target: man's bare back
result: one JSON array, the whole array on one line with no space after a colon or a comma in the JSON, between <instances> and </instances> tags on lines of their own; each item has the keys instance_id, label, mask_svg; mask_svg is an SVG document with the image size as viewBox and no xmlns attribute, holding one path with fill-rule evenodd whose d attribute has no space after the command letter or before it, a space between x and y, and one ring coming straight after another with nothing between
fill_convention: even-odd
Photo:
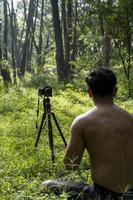
<instances>
[{"instance_id":1,"label":"man's bare back","mask_svg":"<svg viewBox=\"0 0 133 200\"><path fill-rule=\"evenodd\" d=\"M79 118L76 126L79 126L79 129L82 129L82 136L85 142L86 149L88 150L90 157L91 163L92 177L95 182L112 190L118 192L123 192L123 188L124 190L127 185L133 185L133 175L132 171L133 167L133 117L125 111L117 106L113 104L106 105L104 104L103 106L99 105L89 112L86 113Z\"/></svg>"},{"instance_id":2,"label":"man's bare back","mask_svg":"<svg viewBox=\"0 0 133 200\"><path fill-rule=\"evenodd\" d=\"M64 159L65 166L68 167L78 165L80 164L85 149L87 149L88 153L90 157L91 165L91 170L92 180L96 183L112 191L117 192L123 193L128 187L133 188L133 125L133 116L124 110L113 103L113 97L116 91L115 86L111 94L113 94L103 98L93 95L93 92L90 88L88 91L89 95L93 99L95 106L92 110L85 113L77 117L73 122L71 128L71 136L70 140Z\"/></svg>"}]
</instances>

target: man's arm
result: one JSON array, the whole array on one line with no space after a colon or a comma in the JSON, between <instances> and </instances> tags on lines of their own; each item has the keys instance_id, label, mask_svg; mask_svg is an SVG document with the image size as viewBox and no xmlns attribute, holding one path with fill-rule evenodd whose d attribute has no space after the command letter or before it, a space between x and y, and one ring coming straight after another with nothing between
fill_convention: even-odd
<instances>
[{"instance_id":1,"label":"man's arm","mask_svg":"<svg viewBox=\"0 0 133 200\"><path fill-rule=\"evenodd\" d=\"M81 121L81 117L77 117L79 118L76 118L73 122L71 126L71 136L70 141L67 148L64 158L64 162L66 169L73 169L77 168L80 164L84 151L85 147L82 133L82 128Z\"/></svg>"}]
</instances>

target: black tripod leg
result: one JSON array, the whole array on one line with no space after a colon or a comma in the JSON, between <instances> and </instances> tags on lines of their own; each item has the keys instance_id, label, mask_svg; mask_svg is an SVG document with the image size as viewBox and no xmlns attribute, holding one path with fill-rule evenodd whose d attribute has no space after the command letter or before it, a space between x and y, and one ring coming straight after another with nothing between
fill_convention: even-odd
<instances>
[{"instance_id":1,"label":"black tripod leg","mask_svg":"<svg viewBox=\"0 0 133 200\"><path fill-rule=\"evenodd\" d=\"M58 123L55 115L53 112L51 112L53 119L57 127L61 137L63 141L65 146L67 146L67 143L64 136Z\"/></svg>"},{"instance_id":2,"label":"black tripod leg","mask_svg":"<svg viewBox=\"0 0 133 200\"><path fill-rule=\"evenodd\" d=\"M39 140L43 126L44 122L46 118L46 113L44 111L41 122L39 129L38 134L35 145L35 150L37 148Z\"/></svg>"},{"instance_id":3,"label":"black tripod leg","mask_svg":"<svg viewBox=\"0 0 133 200\"><path fill-rule=\"evenodd\" d=\"M51 113L48 113L48 129L49 139L49 143L51 151L51 159L54 163L55 158L54 151L53 138L52 126L51 119Z\"/></svg>"}]
</instances>

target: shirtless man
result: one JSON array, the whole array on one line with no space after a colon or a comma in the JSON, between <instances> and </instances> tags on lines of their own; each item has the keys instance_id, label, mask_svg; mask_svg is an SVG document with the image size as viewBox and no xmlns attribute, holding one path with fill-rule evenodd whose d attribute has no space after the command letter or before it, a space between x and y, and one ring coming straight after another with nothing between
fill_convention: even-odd
<instances>
[{"instance_id":1,"label":"shirtless man","mask_svg":"<svg viewBox=\"0 0 133 200\"><path fill-rule=\"evenodd\" d=\"M133 116L118 106L113 102L113 97L115 97L117 89L116 86L117 81L116 77L113 72L109 69L102 67L93 70L88 76L86 80L88 87L88 92L89 96L94 101L95 107L91 110L77 117L73 122L71 128L71 136L70 141L65 154L64 161L66 168L72 168L76 166L79 166L85 149L87 149L88 153L90 157L91 165L91 173L94 184L88 187L86 191L86 195L85 200L88 198L91 199L119 199L128 187L128 190L125 194L124 199L133 199L133 190L130 188L133 188Z\"/></svg>"}]
</instances>

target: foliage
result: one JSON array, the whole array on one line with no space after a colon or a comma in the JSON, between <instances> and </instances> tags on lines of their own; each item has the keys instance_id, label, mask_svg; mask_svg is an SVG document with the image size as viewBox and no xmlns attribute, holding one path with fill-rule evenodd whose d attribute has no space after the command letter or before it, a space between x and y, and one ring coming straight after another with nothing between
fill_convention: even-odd
<instances>
[{"instance_id":1,"label":"foliage","mask_svg":"<svg viewBox=\"0 0 133 200\"><path fill-rule=\"evenodd\" d=\"M39 87L43 87L41 86L47 85L47 84L52 86L57 85L57 76L56 69L51 67L50 68L48 67L44 69L41 72L33 74L26 73L26 74L23 80L23 85L26 86Z\"/></svg>"},{"instance_id":2,"label":"foliage","mask_svg":"<svg viewBox=\"0 0 133 200\"><path fill-rule=\"evenodd\" d=\"M0 70L3 69L7 71L8 73L9 71L9 62L7 60L3 59L4 60L0 60Z\"/></svg>"},{"instance_id":3,"label":"foliage","mask_svg":"<svg viewBox=\"0 0 133 200\"><path fill-rule=\"evenodd\" d=\"M91 181L90 173L84 169L89 166L88 156L86 151L80 168L76 171L69 172L65 170L62 162L64 154L64 148L63 143L53 122L52 121L54 135L56 162L51 164L48 136L47 123L42 132L37 151L34 150L34 147L37 135L37 131L35 127L38 95L38 87L50 84L53 88L53 96L51 99L52 108L55 113L67 142L69 139L69 130L74 117L92 107L92 102L88 99L84 79L90 69L103 63L103 37L102 28L108 27L108 33L112 39L112 47L110 57L110 61L113 67L113 71L118 75L118 96L115 102L128 111L133 112L133 102L132 97L128 98L128 93L129 89L133 92L133 47L132 43L133 37L133 8L132 0L121 0L114 2L113 6L107 6L107 2L103 1L91 0L81 1L79 0L77 10L76 5L73 5L72 19L72 39L76 34L75 47L75 59L71 61L73 80L66 85L60 85L57 81L57 74L55 62L55 48L53 32L50 1L45 1L44 15L43 20L44 23L43 30L40 32L41 6L41 1L36 1L38 4L36 12L37 16L34 19L34 29L30 34L31 44L26 48L32 47L31 57L29 62L31 66L28 68L28 61L26 67L30 72L28 74L26 71L24 79L19 80L17 86L13 86L5 90L2 79L0 79L0 120L1 124L0 129L1 136L0 145L0 186L0 199L5 200L22 200L26 199L30 200L53 200L57 199L64 200L68 197L64 193L58 198L51 194L44 193L40 186L43 180L51 179L78 180L90 183ZM22 55L22 49L26 32L26 21L28 13L29 1L25 1L19 0L14 16L14 28L17 38L13 41L16 43L15 56L15 64L19 66ZM9 38L8 49L8 56L7 61L3 56L3 49L0 48L0 71L3 69L9 72L9 70L18 72L21 69L11 69L12 58L11 43L13 38ZM0 24L1 33L0 38L1 47L3 47L4 34L3 32L4 28L3 5L1 1L0 6L0 10L3 14ZM40 97L40 114L38 120L40 123L43 111L43 98ZM39 51L39 32L42 33L42 48L41 54ZM43 63L40 68L37 58L42 57ZM9 20L9 31L8 38L11 34L11 21ZM13 15L13 11L10 7L11 15L8 14L8 18ZM61 0L58 6L61 6ZM73 46L71 41L71 47Z\"/></svg>"},{"instance_id":4,"label":"foliage","mask_svg":"<svg viewBox=\"0 0 133 200\"><path fill-rule=\"evenodd\" d=\"M68 73L69 77L82 78L87 71L95 66L104 64L104 58L109 56L104 55L104 46L105 38L108 37L112 39L109 57L109 61L112 66L118 66L122 65L124 70L122 71L125 76L122 76L128 87L126 87L130 96L132 95L132 88L133 52L133 47L132 43L133 37L133 15L132 11L133 7L132 0L127 1L125 0L112 1L94 0L96 1L88 0L84 1L80 0L76 1L69 1L69 7L66 0L66 16L65 16L67 21L63 21L63 1L59 1L60 18L61 24L63 44L63 54L59 60L60 61L64 54L64 58L70 57L66 63L61 65L61 68L57 70L57 66L56 62L57 56L54 55L57 53L54 38L54 33L52 25L52 11L50 1L44 1L44 9L42 0L32 1L23 0L18 0L18 3L14 7L9 4L8 6L9 1L7 0L5 4L7 8L7 13L4 13L2 1L0 4L0 8L2 15L0 22L0 41L1 45L0 52L0 71L1 67L7 70L3 73L9 73L9 69L13 74L12 78L15 80L18 73L20 78L25 75L23 82L25 86L34 86L38 87L41 85L47 84L51 79L50 84L53 85L57 84L57 77L62 70L64 74L63 77L65 79ZM28 14L34 11L30 12L30 6L29 2L31 2L33 7L35 6L34 15L29 21L29 25L27 27ZM5 23L4 16L8 16L8 27ZM31 33L26 30L30 27L30 22L32 22ZM7 35L4 35L4 29L8 28ZM4 57L4 47L7 52L7 57ZM71 24L66 24L72 16ZM73 79L74 85L77 81L77 79ZM70 44L66 47L65 41ZM4 40L8 41L6 46ZM69 37L65 38L68 32ZM66 51L70 49L70 53ZM27 74L27 70L31 75ZM68 12L70 15L68 18ZM14 37L12 32L12 30L14 33ZM71 68L69 62L70 60Z\"/></svg>"},{"instance_id":5,"label":"foliage","mask_svg":"<svg viewBox=\"0 0 133 200\"><path fill-rule=\"evenodd\" d=\"M47 194L40 186L43 181L50 179L77 180L90 183L91 179L89 171L85 170L89 165L87 152L85 152L81 166L82 167L75 171L66 171L63 166L64 146L53 121L52 121L54 137L54 143L56 160L55 163L51 163L49 146L47 124L42 132L39 142L37 151L34 150L34 147L37 135L37 131L35 127L36 118L37 98L38 89L19 87L11 87L7 94L1 89L0 98L0 120L1 124L0 131L1 132L0 149L1 164L0 171L0 181L1 185L0 190L0 199L5 200L16 199L26 199L51 200L60 199L64 200L67 198L65 192L58 198L53 195L55 194ZM55 113L64 135L67 141L69 140L69 132L70 126L74 118L92 107L92 103L88 98L88 96L82 88L77 88L69 83L66 87L60 87L60 89L54 89L51 101L52 109ZM116 102L118 104L128 111L133 112L132 106L133 100L122 96L125 89L122 85L118 85L120 88ZM40 97L40 112L38 121L40 123L43 111L42 97ZM114 71L121 73L121 68L115 68ZM118 81L121 83L121 78L119 75Z\"/></svg>"},{"instance_id":6,"label":"foliage","mask_svg":"<svg viewBox=\"0 0 133 200\"><path fill-rule=\"evenodd\" d=\"M10 88L9 92L5 94L4 91L1 91L0 98L0 117L1 125L0 130L1 134L0 149L1 164L0 173L0 180L1 184L0 193L0 199L4 200L17 199L48 199L46 200L56 199L53 194L49 195L45 194L44 195L40 186L41 182L48 179L58 179L62 177L67 180L72 179L74 180L77 179L89 181L87 180L87 176L89 178L84 171L76 172L69 173L64 169L62 161L64 153L64 149L61 138L58 135L57 130L53 122L54 133L55 147L56 162L52 164L50 158L50 151L48 146L47 127L42 132L37 151L34 150L34 146L37 134L37 130L35 128L36 117L37 97L37 90L33 89L27 89L20 87L22 88ZM75 116L81 112L84 112L88 107L92 105L88 102L87 104L88 98L84 93L78 91L74 91L71 86L68 86L66 90L55 91L56 95L51 99L52 106L64 134L68 142L69 134L69 128L72 121ZM40 110L39 123L40 121L43 110L42 105L42 98L40 101ZM87 165L86 161L84 160L82 165ZM73 108L73 110L68 110L68 106ZM62 199L66 198L62 195Z\"/></svg>"}]
</instances>

